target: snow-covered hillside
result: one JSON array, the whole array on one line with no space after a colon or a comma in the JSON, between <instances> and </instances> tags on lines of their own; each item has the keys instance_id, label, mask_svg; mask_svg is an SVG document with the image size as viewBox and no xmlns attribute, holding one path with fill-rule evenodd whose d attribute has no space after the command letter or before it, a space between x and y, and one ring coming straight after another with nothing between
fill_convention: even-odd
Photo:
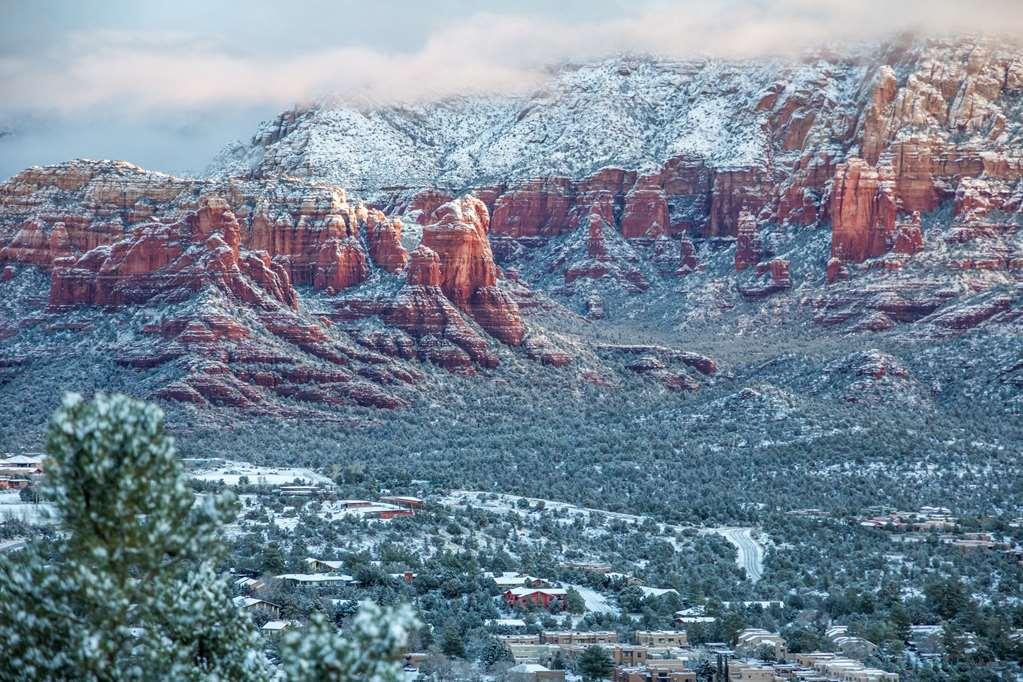
<instances>
[{"instance_id":1,"label":"snow-covered hillside","mask_svg":"<svg viewBox=\"0 0 1023 682\"><path fill-rule=\"evenodd\" d=\"M831 101L848 101L867 70L858 60L836 63L814 58L799 62L673 61L621 58L588 65L561 68L543 89L530 97L475 96L410 107L352 108L332 103L286 113L262 125L249 144L237 144L220 152L210 171L222 175L282 172L337 183L359 194L394 186L443 186L455 189L550 175L581 178L608 164L633 169L653 168L682 153L704 158L710 166L723 167L762 164L772 152L763 127L770 108L756 106L764 97L808 87L823 91Z\"/></svg>"}]
</instances>

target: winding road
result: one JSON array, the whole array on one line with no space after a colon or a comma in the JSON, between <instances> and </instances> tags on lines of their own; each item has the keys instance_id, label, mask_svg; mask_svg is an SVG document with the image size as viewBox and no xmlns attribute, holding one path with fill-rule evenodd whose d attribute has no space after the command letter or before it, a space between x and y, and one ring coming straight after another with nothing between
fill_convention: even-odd
<instances>
[{"instance_id":1,"label":"winding road","mask_svg":"<svg viewBox=\"0 0 1023 682\"><path fill-rule=\"evenodd\" d=\"M752 536L753 529L745 527L723 528L710 529L710 531L722 536L737 548L737 564L745 569L747 578L753 582L759 581L763 574L764 547Z\"/></svg>"}]
</instances>

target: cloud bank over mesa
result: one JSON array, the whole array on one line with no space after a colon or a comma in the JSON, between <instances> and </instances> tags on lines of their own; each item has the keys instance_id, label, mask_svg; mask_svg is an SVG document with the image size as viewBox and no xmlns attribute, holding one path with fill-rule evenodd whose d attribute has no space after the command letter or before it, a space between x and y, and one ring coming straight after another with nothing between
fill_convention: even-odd
<instances>
[{"instance_id":1,"label":"cloud bank over mesa","mask_svg":"<svg viewBox=\"0 0 1023 682\"><path fill-rule=\"evenodd\" d=\"M527 0L487 3L483 12L477 3L447 0L419 4L312 0L281 5L258 0L232 9L189 0L166 5L115 1L31 3L4 10L10 19L0 29L0 127L15 133L0 139L0 175L6 176L26 162L41 163L97 151L125 149L124 135L153 134L156 161L166 160L173 172L203 165L183 163L197 145L239 126L233 137L245 136L258 120L288 106L329 95L356 102L395 103L423 101L474 93L525 93L537 87L550 66L629 53L681 58L700 56L736 58L783 55L842 42L879 40L898 32L1019 34L1023 29L1023 4L1015 0L748 0L659 2L569 1L557 4ZM29 160L17 144L28 137L41 159Z\"/></svg>"}]
</instances>

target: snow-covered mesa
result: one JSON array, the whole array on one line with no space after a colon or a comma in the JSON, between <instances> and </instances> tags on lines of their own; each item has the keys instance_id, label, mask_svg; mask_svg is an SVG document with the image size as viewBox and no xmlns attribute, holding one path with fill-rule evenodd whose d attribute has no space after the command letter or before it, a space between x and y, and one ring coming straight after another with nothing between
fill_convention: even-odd
<instances>
[{"instance_id":1,"label":"snow-covered mesa","mask_svg":"<svg viewBox=\"0 0 1023 682\"><path fill-rule=\"evenodd\" d=\"M353 107L329 100L309 109L295 109L263 124L249 143L237 143L221 151L209 170L220 175L282 172L337 184L364 195L389 187L443 186L456 189L543 176L583 177L611 165L640 170L652 169L680 153L703 158L715 167L748 166L766 161L770 145L760 124L767 113L749 107L771 88L797 89L827 73L836 88L855 87L866 67L815 61L762 60L754 62L718 60L671 61L640 58L617 58L591 64L561 68L532 96L465 96L415 106Z\"/></svg>"}]
</instances>

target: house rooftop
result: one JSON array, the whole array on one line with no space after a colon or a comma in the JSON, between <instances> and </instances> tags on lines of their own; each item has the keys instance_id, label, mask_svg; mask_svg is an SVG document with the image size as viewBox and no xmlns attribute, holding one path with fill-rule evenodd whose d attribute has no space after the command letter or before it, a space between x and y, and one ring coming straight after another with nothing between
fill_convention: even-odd
<instances>
[{"instance_id":1,"label":"house rooftop","mask_svg":"<svg viewBox=\"0 0 1023 682\"><path fill-rule=\"evenodd\" d=\"M294 621L284 620L271 620L264 624L261 629L268 631L281 631L286 629L294 624Z\"/></svg>"},{"instance_id":2,"label":"house rooftop","mask_svg":"<svg viewBox=\"0 0 1023 682\"><path fill-rule=\"evenodd\" d=\"M44 458L43 456L21 455L15 455L0 459L0 466L9 465L21 466L22 465L38 465L42 463Z\"/></svg>"},{"instance_id":3,"label":"house rooftop","mask_svg":"<svg viewBox=\"0 0 1023 682\"><path fill-rule=\"evenodd\" d=\"M338 570L343 566L343 561L318 559L310 557L303 560L307 564L322 564L334 570Z\"/></svg>"},{"instance_id":4,"label":"house rooftop","mask_svg":"<svg viewBox=\"0 0 1023 682\"><path fill-rule=\"evenodd\" d=\"M351 576L341 574L321 573L310 573L308 574L283 574L276 576L277 579L294 581L299 582L351 582L355 579Z\"/></svg>"},{"instance_id":5,"label":"house rooftop","mask_svg":"<svg viewBox=\"0 0 1023 682\"><path fill-rule=\"evenodd\" d=\"M537 588L520 587L510 589L509 592L515 596L524 596L536 593L542 593L554 596L561 596L567 594L567 590L559 588Z\"/></svg>"}]
</instances>

